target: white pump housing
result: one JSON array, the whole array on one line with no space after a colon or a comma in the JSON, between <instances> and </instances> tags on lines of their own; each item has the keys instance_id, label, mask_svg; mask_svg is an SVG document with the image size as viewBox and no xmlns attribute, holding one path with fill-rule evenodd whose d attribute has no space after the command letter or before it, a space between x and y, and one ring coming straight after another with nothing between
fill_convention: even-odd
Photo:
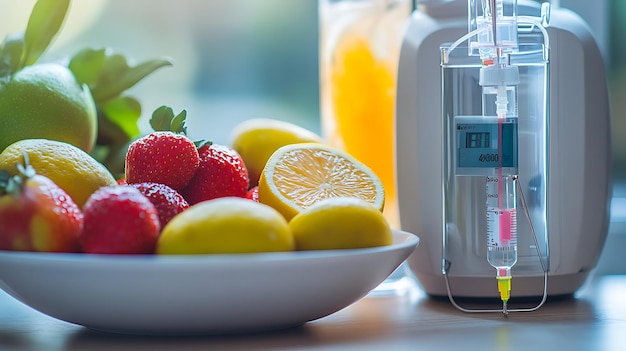
<instances>
[{"instance_id":1,"label":"white pump housing","mask_svg":"<svg viewBox=\"0 0 626 351\"><path fill-rule=\"evenodd\" d=\"M608 228L610 192L610 118L606 77L603 58L585 22L575 13L563 8L552 8L550 17L549 120L547 204L547 229L550 247L548 295L569 295L579 289L596 265L604 244ZM422 243L408 260L409 266L429 295L447 296L442 267L442 242L444 238L443 168L444 156L442 141L443 130L441 96L440 45L454 41L468 33L467 17L468 11L467 0L437 1L419 1L408 23L400 55L396 112L397 178L401 228L419 235ZM466 297L496 297L493 273L476 276L450 276L456 295ZM543 285L543 274L514 277L515 296L539 296ZM541 4L530 0L518 0L518 14L537 16L541 11Z\"/></svg>"}]
</instances>

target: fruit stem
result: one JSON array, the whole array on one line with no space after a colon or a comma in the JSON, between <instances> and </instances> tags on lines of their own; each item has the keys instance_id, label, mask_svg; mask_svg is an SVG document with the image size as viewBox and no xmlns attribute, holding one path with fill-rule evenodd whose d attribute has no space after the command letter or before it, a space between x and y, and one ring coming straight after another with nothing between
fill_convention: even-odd
<instances>
[{"instance_id":1,"label":"fruit stem","mask_svg":"<svg viewBox=\"0 0 626 351\"><path fill-rule=\"evenodd\" d=\"M25 152L23 152L23 163L17 163L16 167L18 171L18 175L12 176L6 171L0 169L0 196L9 194L14 195L19 195L24 185L26 180L31 178L36 175L35 169L30 165L29 160L28 154Z\"/></svg>"}]
</instances>

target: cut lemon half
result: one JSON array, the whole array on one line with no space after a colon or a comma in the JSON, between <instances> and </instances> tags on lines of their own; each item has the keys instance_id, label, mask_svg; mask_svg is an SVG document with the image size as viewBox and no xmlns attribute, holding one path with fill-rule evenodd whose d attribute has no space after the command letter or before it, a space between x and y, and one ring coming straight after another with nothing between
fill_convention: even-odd
<instances>
[{"instance_id":1,"label":"cut lemon half","mask_svg":"<svg viewBox=\"0 0 626 351\"><path fill-rule=\"evenodd\" d=\"M276 150L268 160L262 172L259 182L259 202L269 205L281 213L288 221L300 212L321 200L336 197L349 197L361 199L370 203L379 210L383 210L385 197L382 183L378 176L368 167L350 155L332 147L316 143L304 143L284 146Z\"/></svg>"}]
</instances>

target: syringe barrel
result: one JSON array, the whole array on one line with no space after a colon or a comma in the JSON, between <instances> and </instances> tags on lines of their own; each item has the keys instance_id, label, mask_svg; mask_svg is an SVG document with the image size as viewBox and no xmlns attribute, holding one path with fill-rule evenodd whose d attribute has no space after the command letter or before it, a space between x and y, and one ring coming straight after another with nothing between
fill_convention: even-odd
<instances>
[{"instance_id":1,"label":"syringe barrel","mask_svg":"<svg viewBox=\"0 0 626 351\"><path fill-rule=\"evenodd\" d=\"M493 267L497 269L497 276L510 276L510 270L517 262L517 258L518 254L517 249L517 245L506 247L488 247L487 254L487 260L489 264ZM501 274L500 271L506 271L506 274Z\"/></svg>"},{"instance_id":2,"label":"syringe barrel","mask_svg":"<svg viewBox=\"0 0 626 351\"><path fill-rule=\"evenodd\" d=\"M517 195L514 180L514 174L502 174L501 176L495 175L491 176L487 176L486 183L487 205L487 210L494 209L507 210L516 208Z\"/></svg>"},{"instance_id":3,"label":"syringe barrel","mask_svg":"<svg viewBox=\"0 0 626 351\"><path fill-rule=\"evenodd\" d=\"M516 192L514 176L512 175L487 177L486 192L487 190L487 209L486 213L487 217L487 259L490 264L497 269L506 268L510 269L517 261L517 229Z\"/></svg>"}]
</instances>

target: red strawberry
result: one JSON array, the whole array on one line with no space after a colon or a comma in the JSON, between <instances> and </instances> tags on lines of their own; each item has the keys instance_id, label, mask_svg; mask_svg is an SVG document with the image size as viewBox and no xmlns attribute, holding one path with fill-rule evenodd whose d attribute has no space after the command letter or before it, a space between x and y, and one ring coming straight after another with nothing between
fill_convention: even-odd
<instances>
[{"instance_id":1,"label":"red strawberry","mask_svg":"<svg viewBox=\"0 0 626 351\"><path fill-rule=\"evenodd\" d=\"M180 190L185 187L194 174L199 164L199 156L198 151L193 141L181 134L165 131L152 133L137 140L131 144L127 153L125 163L125 179L128 184L150 182L165 184L176 190Z\"/></svg>"},{"instance_id":2,"label":"red strawberry","mask_svg":"<svg viewBox=\"0 0 626 351\"><path fill-rule=\"evenodd\" d=\"M116 186L109 186L101 188L92 194L85 204L84 209L84 228L79 237L85 253L121 254L149 254L154 252L160 229L160 224L156 208L139 190L130 186L120 185Z\"/></svg>"},{"instance_id":3,"label":"red strawberry","mask_svg":"<svg viewBox=\"0 0 626 351\"><path fill-rule=\"evenodd\" d=\"M180 192L190 205L203 201L216 198L230 196L245 197L248 190L249 180L246 168L242 159L238 153L232 149L226 146L215 144L206 144L199 149L200 160L200 164L194 176L186 187L181 190Z\"/></svg>"},{"instance_id":4,"label":"red strawberry","mask_svg":"<svg viewBox=\"0 0 626 351\"><path fill-rule=\"evenodd\" d=\"M176 215L189 207L189 205L185 199L180 194L170 187L164 184L145 182L147 183L130 184L130 186L137 188L141 193L149 199L156 208L162 228Z\"/></svg>"},{"instance_id":5,"label":"red strawberry","mask_svg":"<svg viewBox=\"0 0 626 351\"><path fill-rule=\"evenodd\" d=\"M0 250L10 250L51 252L80 252L78 237L83 225L83 215L79 208L68 194L47 177L35 174L34 169L28 165L28 160L25 154L25 165L17 166L21 174L11 177L3 171L0 175Z\"/></svg>"},{"instance_id":6,"label":"red strawberry","mask_svg":"<svg viewBox=\"0 0 626 351\"><path fill-rule=\"evenodd\" d=\"M258 186L254 186L254 187L250 189L247 193L246 198L247 198L256 202L259 202L258 191Z\"/></svg>"}]
</instances>

